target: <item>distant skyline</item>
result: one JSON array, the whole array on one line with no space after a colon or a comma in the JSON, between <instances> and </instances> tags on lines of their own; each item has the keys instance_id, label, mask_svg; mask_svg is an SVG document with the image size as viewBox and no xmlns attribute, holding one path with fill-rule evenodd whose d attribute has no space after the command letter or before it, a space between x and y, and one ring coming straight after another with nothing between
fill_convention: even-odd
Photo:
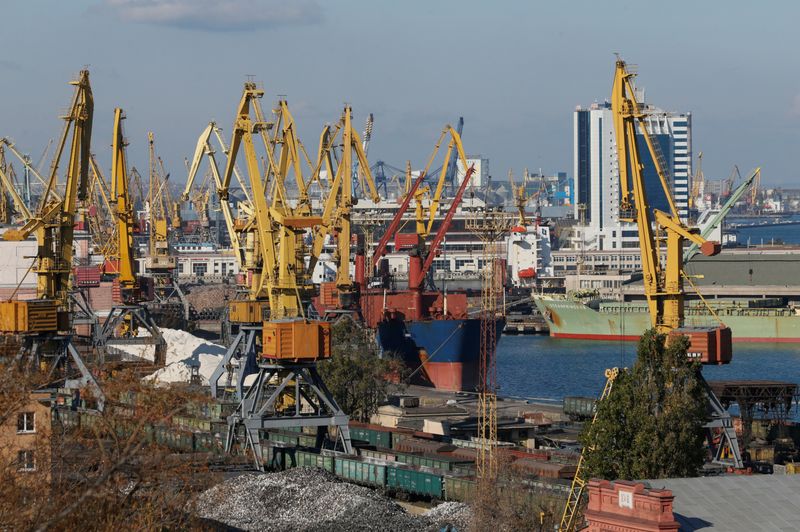
<instances>
[{"instance_id":1,"label":"distant skyline","mask_svg":"<svg viewBox=\"0 0 800 532\"><path fill-rule=\"evenodd\" d=\"M50 138L60 135L58 113L68 106L72 90L66 83L88 64L95 98L93 149L105 169L109 166L113 107L125 109L130 165L147 167L147 131L154 131L157 149L176 182L185 179L184 157L191 157L197 137L211 118L228 134L246 76L264 83L264 110L285 94L309 152L315 152L321 127L338 119L345 101L351 105L360 131L369 112L376 117L369 158L403 168L408 158L415 168L423 166L443 125L465 118L463 141L468 153L489 158L493 179L505 179L509 169L572 173L573 109L609 98L616 52L639 69L638 86L646 89L647 101L663 109L692 113L694 161L701 150L706 179L725 179L737 163L743 174L761 165L764 185L800 187L797 151L800 146L800 60L797 56L800 7L796 2L676 1L654 5L632 1L566 2L447 0L430 1L282 0L12 0L4 3L3 56L0 60L0 136L9 136L36 161Z\"/></svg>"}]
</instances>

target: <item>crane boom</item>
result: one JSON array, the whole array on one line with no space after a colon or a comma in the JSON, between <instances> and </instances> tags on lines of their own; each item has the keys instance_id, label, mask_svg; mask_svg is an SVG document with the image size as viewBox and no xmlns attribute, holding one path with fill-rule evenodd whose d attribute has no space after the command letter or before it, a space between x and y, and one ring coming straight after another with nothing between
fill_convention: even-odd
<instances>
[{"instance_id":1,"label":"crane boom","mask_svg":"<svg viewBox=\"0 0 800 532\"><path fill-rule=\"evenodd\" d=\"M116 108L114 112L114 119L112 149L112 170L111 195L115 203L114 212L117 224L119 271L118 277L121 289L128 291L133 290L136 284L135 263L133 252L133 231L134 219L129 192L129 182L127 170L126 143L123 135L122 122L125 116L121 108Z\"/></svg>"},{"instance_id":2,"label":"crane boom","mask_svg":"<svg viewBox=\"0 0 800 532\"><path fill-rule=\"evenodd\" d=\"M619 168L621 196L620 219L629 222L635 221L638 229L642 262L645 292L648 303L652 325L663 333L667 333L683 325L683 303L684 299L682 270L683 258L683 242L687 239L698 244L705 255L717 255L720 250L720 245L700 237L697 230L687 228L681 221L670 190L666 170L663 166L653 139L649 133L645 124L646 112L637 100L632 80L633 75L628 72L624 61L618 59L612 91L612 103ZM637 122L645 140L670 207L670 213L665 213L651 208L647 198L641 159L637 142ZM661 264L660 245L655 236L653 227L656 223L667 231L667 256L665 265Z\"/></svg>"},{"instance_id":3,"label":"crane boom","mask_svg":"<svg viewBox=\"0 0 800 532\"><path fill-rule=\"evenodd\" d=\"M731 209L741 198L754 181L757 174L760 174L760 167L754 170L747 179L744 180L730 196L725 203L702 230L701 235L703 238L707 238L722 222L725 217ZM700 247L697 243L693 243L684 253L684 263L687 262L699 252Z\"/></svg>"}]
</instances>

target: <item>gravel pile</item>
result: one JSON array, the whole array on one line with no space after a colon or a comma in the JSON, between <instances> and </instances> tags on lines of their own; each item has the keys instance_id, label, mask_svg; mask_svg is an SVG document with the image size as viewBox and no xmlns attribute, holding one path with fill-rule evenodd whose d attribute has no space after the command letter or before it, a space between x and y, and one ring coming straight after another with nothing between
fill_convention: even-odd
<instances>
[{"instance_id":1,"label":"gravel pile","mask_svg":"<svg viewBox=\"0 0 800 532\"><path fill-rule=\"evenodd\" d=\"M461 531L467 530L472 515L469 506L465 504L456 502L445 502L440 504L423 514L426 519L441 526L447 524L451 524Z\"/></svg>"},{"instance_id":2,"label":"gravel pile","mask_svg":"<svg viewBox=\"0 0 800 532\"><path fill-rule=\"evenodd\" d=\"M272 531L365 531L374 530L399 532L410 531L438 531L444 524L452 523L464 531L470 514L468 508L461 504L445 503L421 516L413 516L390 499L371 489L343 482L328 472L319 469L295 468L280 473L250 474L230 479L202 493L193 503L193 512L200 517L245 530Z\"/></svg>"}]
</instances>

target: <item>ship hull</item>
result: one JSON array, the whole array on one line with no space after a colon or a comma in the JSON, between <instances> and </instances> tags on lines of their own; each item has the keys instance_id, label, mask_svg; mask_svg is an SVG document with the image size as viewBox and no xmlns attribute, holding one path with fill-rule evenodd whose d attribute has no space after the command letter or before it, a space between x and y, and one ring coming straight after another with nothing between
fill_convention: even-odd
<instances>
[{"instance_id":1,"label":"ship hull","mask_svg":"<svg viewBox=\"0 0 800 532\"><path fill-rule=\"evenodd\" d=\"M384 356L395 356L401 359L411 372L411 382L450 391L476 391L480 381L481 320L477 319L460 319L412 320L405 321L393 319L381 322L377 328L377 339ZM503 327L503 320L496 320L495 328L498 341Z\"/></svg>"},{"instance_id":2,"label":"ship hull","mask_svg":"<svg viewBox=\"0 0 800 532\"><path fill-rule=\"evenodd\" d=\"M646 303L604 303L596 309L577 301L536 297L535 302L548 323L552 337L593 340L636 341L644 331L650 328L650 319ZM741 303L723 304L715 309L716 317L705 308L698 305L687 307L684 321L686 326L715 326L721 322L731 328L733 341L739 343L800 343L800 315L787 308L748 308Z\"/></svg>"}]
</instances>

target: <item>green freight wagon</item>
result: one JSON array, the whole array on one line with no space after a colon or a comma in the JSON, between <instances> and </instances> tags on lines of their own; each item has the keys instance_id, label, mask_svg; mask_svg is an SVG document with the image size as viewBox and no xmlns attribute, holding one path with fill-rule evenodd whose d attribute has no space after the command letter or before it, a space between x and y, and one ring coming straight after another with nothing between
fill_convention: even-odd
<instances>
[{"instance_id":1,"label":"green freight wagon","mask_svg":"<svg viewBox=\"0 0 800 532\"><path fill-rule=\"evenodd\" d=\"M465 502L466 503L470 502L476 488L476 481L472 479L447 476L444 479L444 491L445 499L449 501Z\"/></svg>"},{"instance_id":2,"label":"green freight wagon","mask_svg":"<svg viewBox=\"0 0 800 532\"><path fill-rule=\"evenodd\" d=\"M297 436L298 445L302 447L315 448L317 447L317 439L316 435L311 435L300 433Z\"/></svg>"},{"instance_id":3,"label":"green freight wagon","mask_svg":"<svg viewBox=\"0 0 800 532\"><path fill-rule=\"evenodd\" d=\"M86 430L92 430L96 428L100 428L100 414L84 411L79 413L80 419L80 427Z\"/></svg>"},{"instance_id":4,"label":"green freight wagon","mask_svg":"<svg viewBox=\"0 0 800 532\"><path fill-rule=\"evenodd\" d=\"M329 455L323 455L307 451L298 450L296 453L297 467L305 467L320 468L332 473L334 472L334 457Z\"/></svg>"},{"instance_id":5,"label":"green freight wagon","mask_svg":"<svg viewBox=\"0 0 800 532\"><path fill-rule=\"evenodd\" d=\"M378 447L387 448L391 448L392 442L392 433L389 431L377 430L372 428L359 426L349 426L351 439L369 442L369 444Z\"/></svg>"},{"instance_id":6,"label":"green freight wagon","mask_svg":"<svg viewBox=\"0 0 800 532\"><path fill-rule=\"evenodd\" d=\"M474 464L472 461L442 456L433 457L433 456L419 454L398 452L395 451L396 461L419 467L425 467L447 471L452 471L456 468L461 467L468 467Z\"/></svg>"},{"instance_id":7,"label":"green freight wagon","mask_svg":"<svg viewBox=\"0 0 800 532\"><path fill-rule=\"evenodd\" d=\"M374 449L360 448L358 450L358 454L363 457L387 461L388 462L393 462L397 460L396 453L392 452L388 450L380 449Z\"/></svg>"},{"instance_id":8,"label":"green freight wagon","mask_svg":"<svg viewBox=\"0 0 800 532\"><path fill-rule=\"evenodd\" d=\"M216 434L206 432L194 433L194 448L195 452L204 452L216 454L222 454L224 450L223 439Z\"/></svg>"},{"instance_id":9,"label":"green freight wagon","mask_svg":"<svg viewBox=\"0 0 800 532\"><path fill-rule=\"evenodd\" d=\"M280 443L295 447L298 446L298 433L285 432L273 431L267 431L267 437L270 441Z\"/></svg>"},{"instance_id":10,"label":"green freight wagon","mask_svg":"<svg viewBox=\"0 0 800 532\"><path fill-rule=\"evenodd\" d=\"M380 463L362 460L356 457L337 457L335 461L335 474L339 477L355 483L379 487L384 487L386 484L386 476L387 466Z\"/></svg>"},{"instance_id":11,"label":"green freight wagon","mask_svg":"<svg viewBox=\"0 0 800 532\"><path fill-rule=\"evenodd\" d=\"M595 403L596 399L591 397L569 396L563 398L563 406L564 414L575 420L585 420L593 417L595 409Z\"/></svg>"},{"instance_id":12,"label":"green freight wagon","mask_svg":"<svg viewBox=\"0 0 800 532\"><path fill-rule=\"evenodd\" d=\"M285 469L297 466L296 455L296 449L280 443L276 445L275 442L266 441L261 444L263 457L263 461L267 469L281 471Z\"/></svg>"},{"instance_id":13,"label":"green freight wagon","mask_svg":"<svg viewBox=\"0 0 800 532\"><path fill-rule=\"evenodd\" d=\"M387 470L387 486L395 490L418 495L439 499L443 498L443 476L434 472L425 471L421 469L398 466L390 466L386 468Z\"/></svg>"},{"instance_id":14,"label":"green freight wagon","mask_svg":"<svg viewBox=\"0 0 800 532\"><path fill-rule=\"evenodd\" d=\"M66 430L76 429L80 428L81 416L79 412L67 409L58 409L53 412L55 412L58 420Z\"/></svg>"}]
</instances>

